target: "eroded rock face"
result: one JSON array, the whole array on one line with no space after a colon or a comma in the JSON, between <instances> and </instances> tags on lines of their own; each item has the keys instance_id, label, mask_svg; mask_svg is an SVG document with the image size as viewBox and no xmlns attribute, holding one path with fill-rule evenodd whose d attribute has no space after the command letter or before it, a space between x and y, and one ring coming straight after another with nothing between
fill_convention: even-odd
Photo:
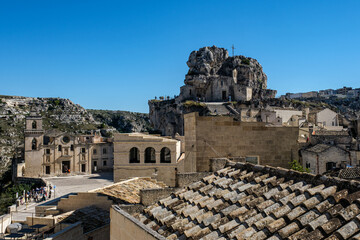
<instances>
[{"instance_id":1,"label":"eroded rock face","mask_svg":"<svg viewBox=\"0 0 360 240\"><path fill-rule=\"evenodd\" d=\"M181 100L197 99L201 98L205 101L212 102L231 100L240 101L263 98L270 98L275 97L276 91L271 90L264 91L267 87L267 77L258 61L255 59L243 56L239 56L229 57L226 49L214 46L210 47L205 47L191 53L187 62L189 69L184 81L185 85L182 89L180 96Z\"/></svg>"},{"instance_id":2,"label":"eroded rock face","mask_svg":"<svg viewBox=\"0 0 360 240\"><path fill-rule=\"evenodd\" d=\"M238 74L236 75L237 83L246 86L250 87L254 89L267 89L267 76L263 71L262 67L257 60L252 58L248 58L244 56L236 56L234 57L230 57L225 60L222 65L218 72L218 75L233 77L234 68Z\"/></svg>"},{"instance_id":3,"label":"eroded rock face","mask_svg":"<svg viewBox=\"0 0 360 240\"><path fill-rule=\"evenodd\" d=\"M215 46L210 47L205 47L191 53L187 62L189 69L188 75L205 75L207 76L216 74L219 69L224 61L228 58L228 51L223 48L218 48Z\"/></svg>"}]
</instances>

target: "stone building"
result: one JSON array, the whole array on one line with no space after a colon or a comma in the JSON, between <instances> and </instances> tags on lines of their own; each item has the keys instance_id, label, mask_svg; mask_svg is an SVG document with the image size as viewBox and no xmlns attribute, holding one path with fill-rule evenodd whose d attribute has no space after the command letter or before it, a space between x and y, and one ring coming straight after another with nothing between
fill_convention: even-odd
<instances>
[{"instance_id":1,"label":"stone building","mask_svg":"<svg viewBox=\"0 0 360 240\"><path fill-rule=\"evenodd\" d=\"M114 181L116 182L133 177L151 177L163 182L169 186L175 186L175 176L177 171L181 170L179 165L181 161L182 150L180 140L163 137L141 133L120 133L114 135Z\"/></svg>"},{"instance_id":2,"label":"stone building","mask_svg":"<svg viewBox=\"0 0 360 240\"><path fill-rule=\"evenodd\" d=\"M348 165L352 166L356 166L357 162L356 155L352 154L348 151L337 146L324 144L317 144L317 145L301 150L302 159L303 167L309 169L311 173L316 174L322 174L328 171L333 170L337 168L344 168Z\"/></svg>"},{"instance_id":3,"label":"stone building","mask_svg":"<svg viewBox=\"0 0 360 240\"><path fill-rule=\"evenodd\" d=\"M298 159L298 145L297 141L299 133L299 127L276 126L272 126L262 122L242 122L234 120L234 118L229 116L201 116L197 113L184 114L185 130L185 143L186 155L184 161L184 172L194 172L209 171L209 159L217 157L225 157L258 164L275 166L289 168L289 162L294 159Z\"/></svg>"},{"instance_id":4,"label":"stone building","mask_svg":"<svg viewBox=\"0 0 360 240\"><path fill-rule=\"evenodd\" d=\"M299 126L299 119L303 117L303 113L304 112L293 109L276 108L270 107L265 108L267 109L261 110L261 121L266 123L270 123L276 125L295 126Z\"/></svg>"},{"instance_id":5,"label":"stone building","mask_svg":"<svg viewBox=\"0 0 360 240\"><path fill-rule=\"evenodd\" d=\"M23 176L29 177L52 176L64 174L80 174L90 173L98 171L110 171L113 167L113 145L111 139L101 137L99 131L89 135L76 135L53 131L45 131L42 127L42 118L33 112L26 118L25 135L25 165L21 170Z\"/></svg>"},{"instance_id":6,"label":"stone building","mask_svg":"<svg viewBox=\"0 0 360 240\"><path fill-rule=\"evenodd\" d=\"M338 114L335 112L327 108L319 111L314 111L309 113L308 120L309 122L314 124L317 126L329 129L337 129L338 127L341 131L342 127L339 128L339 124Z\"/></svg>"}]
</instances>

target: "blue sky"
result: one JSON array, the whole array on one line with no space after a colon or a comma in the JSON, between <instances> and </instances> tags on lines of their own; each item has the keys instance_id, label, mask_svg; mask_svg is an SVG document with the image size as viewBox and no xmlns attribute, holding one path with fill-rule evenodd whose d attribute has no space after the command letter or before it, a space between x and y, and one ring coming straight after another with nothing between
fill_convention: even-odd
<instances>
[{"instance_id":1,"label":"blue sky","mask_svg":"<svg viewBox=\"0 0 360 240\"><path fill-rule=\"evenodd\" d=\"M204 46L216 46L231 49L232 44L236 46L235 54L256 58L260 63L268 77L268 88L277 89L279 94L341 87L345 86L360 87L360 1L290 1L286 0L242 1L108 1L92 1L42 0L32 1L2 0L0 4L0 94L11 95L68 98L86 108L148 112L147 101L155 96L168 95L178 95L187 70L186 62L191 51L196 50Z\"/></svg>"}]
</instances>

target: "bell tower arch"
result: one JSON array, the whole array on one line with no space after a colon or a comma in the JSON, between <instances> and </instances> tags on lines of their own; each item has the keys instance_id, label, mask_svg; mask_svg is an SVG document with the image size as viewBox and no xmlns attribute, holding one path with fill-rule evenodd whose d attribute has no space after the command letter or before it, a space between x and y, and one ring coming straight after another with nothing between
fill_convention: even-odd
<instances>
[{"instance_id":1,"label":"bell tower arch","mask_svg":"<svg viewBox=\"0 0 360 240\"><path fill-rule=\"evenodd\" d=\"M24 135L25 141L24 145L25 155L25 167L24 172L25 176L30 177L38 177L42 171L43 155L42 144L43 146L44 131L42 125L42 117L34 111L31 111L29 115L25 119L25 128Z\"/></svg>"}]
</instances>

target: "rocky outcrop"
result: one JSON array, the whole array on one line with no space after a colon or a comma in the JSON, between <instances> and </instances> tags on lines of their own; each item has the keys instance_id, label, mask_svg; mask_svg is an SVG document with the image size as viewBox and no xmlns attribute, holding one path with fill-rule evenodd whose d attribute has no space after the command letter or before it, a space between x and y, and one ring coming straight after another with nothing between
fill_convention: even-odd
<instances>
[{"instance_id":1,"label":"rocky outcrop","mask_svg":"<svg viewBox=\"0 0 360 240\"><path fill-rule=\"evenodd\" d=\"M185 85L179 97L183 100L189 100L195 98L202 98L209 102L214 101L224 100L223 92L226 92L225 97L237 101L253 99L261 99L275 97L276 91L270 90L264 91L267 87L267 77L258 61L255 59L243 56L239 56L229 57L226 49L213 46L211 47L205 47L191 53L187 62L189 69L184 81ZM237 94L237 91L244 91L247 87L253 93ZM221 91L217 91L213 88L221 88Z\"/></svg>"},{"instance_id":2,"label":"rocky outcrop","mask_svg":"<svg viewBox=\"0 0 360 240\"><path fill-rule=\"evenodd\" d=\"M208 109L206 104L201 105L202 102L221 102L225 103L232 102L251 104L251 102L258 102L275 98L276 90L267 89L267 77L258 61L255 59L243 56L239 56L229 57L227 49L211 46L213 47L204 47L191 53L187 62L189 69L184 81L185 85L180 88L180 94L175 99L167 100L160 100L154 99L149 101L149 107L150 121L155 129L161 131L162 134L174 136L176 133L183 134L183 114L190 112L197 111L202 115L207 114L212 111Z\"/></svg>"},{"instance_id":3,"label":"rocky outcrop","mask_svg":"<svg viewBox=\"0 0 360 240\"><path fill-rule=\"evenodd\" d=\"M187 76L199 75L203 75L208 76L217 74L218 70L221 68L222 64L228 57L228 53L227 49L214 47L205 47L191 53L187 62L189 69Z\"/></svg>"}]
</instances>

